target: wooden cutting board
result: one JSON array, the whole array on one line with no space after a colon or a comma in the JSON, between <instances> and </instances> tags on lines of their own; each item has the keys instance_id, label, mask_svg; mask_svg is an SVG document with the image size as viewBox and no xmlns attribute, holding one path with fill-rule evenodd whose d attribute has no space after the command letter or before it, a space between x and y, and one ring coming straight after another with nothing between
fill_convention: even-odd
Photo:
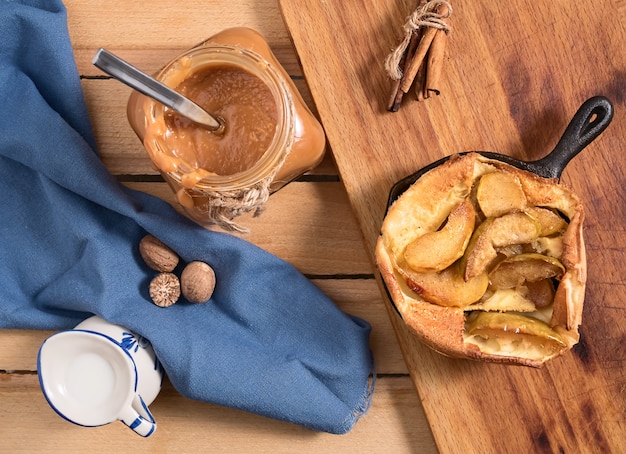
<instances>
[{"instance_id":1,"label":"wooden cutting board","mask_svg":"<svg viewBox=\"0 0 626 454\"><path fill-rule=\"evenodd\" d=\"M281 7L335 158L369 250L372 255L392 183L443 156L466 150L494 151L528 160L539 158L551 151L577 108L592 95L605 95L615 104L615 117L608 129L569 164L561 179L587 202L586 235L589 270L581 343L571 352L540 370L448 359L427 349L409 334L389 304L388 309L439 449L443 452L618 452L626 450L626 283L625 277L626 221L624 148L626 125L623 115L626 83L625 32L626 5L625 1L574 2L570 0L452 1L453 13L441 95L419 103L409 95L396 114L385 110L390 85L382 65L387 53L400 42L403 21L415 6L415 1L280 0Z\"/></svg>"}]
</instances>

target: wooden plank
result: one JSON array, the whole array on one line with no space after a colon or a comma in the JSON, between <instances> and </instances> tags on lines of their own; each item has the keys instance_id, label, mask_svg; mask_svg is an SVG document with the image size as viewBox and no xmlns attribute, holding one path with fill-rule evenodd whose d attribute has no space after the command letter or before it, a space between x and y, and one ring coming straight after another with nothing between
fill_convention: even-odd
<instances>
[{"instance_id":1,"label":"wooden plank","mask_svg":"<svg viewBox=\"0 0 626 454\"><path fill-rule=\"evenodd\" d=\"M0 400L2 407L0 414L0 436L3 452L55 453L78 452L102 453L121 452L151 452L155 453L178 452L246 453L251 452L292 452L296 449L302 453L335 452L371 452L373 448L383 448L385 452L404 453L436 453L427 425L423 420L419 402L408 376L379 378L369 417L362 418L349 433L341 436L312 432L304 428L231 409L182 398L168 382L150 408L157 422L157 431L147 439L139 437L119 422L95 428L86 428L74 425L60 418L47 404L40 390L37 376L32 374L0 374Z\"/></svg>"},{"instance_id":2,"label":"wooden plank","mask_svg":"<svg viewBox=\"0 0 626 454\"><path fill-rule=\"evenodd\" d=\"M578 106L589 97L602 93L623 109L623 78L626 62L620 46L626 37L622 15L615 12L624 2L606 1L601 8L585 2L515 0L494 11L490 2L454 2L453 24L441 96L418 103L408 97L398 113L385 111L390 85L382 66L385 57L399 41L403 21L415 6L415 1L361 3L317 0L306 2L280 0L283 12L355 213L362 229L369 253L373 252L391 184L443 155L469 150L495 151L524 159L540 158L553 147ZM605 452L622 451L626 418L626 395L621 391L626 371L626 312L621 310L626 293L620 277L626 253L623 227L626 217L619 189L626 185L626 173L619 154L626 131L625 117L617 115L606 133L570 164L562 177L587 203L589 281L581 344L571 353L539 370L481 364L444 358L421 345L409 333L389 305L388 310L441 452L578 452L586 449Z\"/></svg>"},{"instance_id":3,"label":"wooden plank","mask_svg":"<svg viewBox=\"0 0 626 454\"><path fill-rule=\"evenodd\" d=\"M147 2L128 0L121 0L114 2L95 2L80 0L65 0L65 4L68 10L68 22L71 39L75 48L84 48L111 47L165 49L174 47L187 48L225 28L237 26L246 26L261 32L272 45L279 43L289 44L289 37L282 21L277 2L273 0L249 0L234 2L227 0L220 0L209 2L187 2L183 5L179 3L165 0L154 0Z\"/></svg>"},{"instance_id":4,"label":"wooden plank","mask_svg":"<svg viewBox=\"0 0 626 454\"><path fill-rule=\"evenodd\" d=\"M383 375L389 375L408 374L407 369L398 346L395 334L390 322L384 311L382 298L373 279L313 279L312 282L322 289L344 312L360 317L368 321L372 327L371 339L370 343L375 360L377 372ZM0 371L26 371L35 372L37 368L36 360L39 347L44 340L55 332L51 331L22 330L0 330Z\"/></svg>"},{"instance_id":5,"label":"wooden plank","mask_svg":"<svg viewBox=\"0 0 626 454\"><path fill-rule=\"evenodd\" d=\"M40 330L0 329L0 345L2 345L0 352L0 371L12 373L16 371L25 372L37 372L37 355L39 348L45 339L55 333L56 331Z\"/></svg>"},{"instance_id":6,"label":"wooden plank","mask_svg":"<svg viewBox=\"0 0 626 454\"><path fill-rule=\"evenodd\" d=\"M339 182L306 183L294 182L271 196L265 207L265 211L258 218L248 214L238 218L241 223L251 229L250 233L237 235L290 262L303 273L311 276L356 275L371 276L373 271L369 257L362 246L362 239L355 219L350 210L350 206ZM125 184L131 188L150 193L165 200L180 210L174 199L174 195L165 183L130 182Z\"/></svg>"}]
</instances>

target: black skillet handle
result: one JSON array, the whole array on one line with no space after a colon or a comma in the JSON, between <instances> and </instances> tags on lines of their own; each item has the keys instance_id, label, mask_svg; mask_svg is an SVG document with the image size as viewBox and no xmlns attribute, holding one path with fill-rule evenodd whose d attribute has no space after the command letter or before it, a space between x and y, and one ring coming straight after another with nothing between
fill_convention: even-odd
<instances>
[{"instance_id":1,"label":"black skillet handle","mask_svg":"<svg viewBox=\"0 0 626 454\"><path fill-rule=\"evenodd\" d=\"M532 161L521 161L508 156L496 153L478 151L484 156L506 162L523 170L527 170L545 178L559 178L569 161L600 135L609 125L613 117L614 111L612 103L604 96L596 96L585 101L574 115L553 151L540 160ZM425 173L448 160L451 156L446 156L397 182L392 188L389 195L387 206L389 208L398 197Z\"/></svg>"},{"instance_id":2,"label":"black skillet handle","mask_svg":"<svg viewBox=\"0 0 626 454\"><path fill-rule=\"evenodd\" d=\"M528 162L529 169L543 177L550 178L559 178L569 161L600 135L608 126L613 118L614 110L612 103L604 96L595 96L584 102L573 117L553 151L540 160Z\"/></svg>"}]
</instances>

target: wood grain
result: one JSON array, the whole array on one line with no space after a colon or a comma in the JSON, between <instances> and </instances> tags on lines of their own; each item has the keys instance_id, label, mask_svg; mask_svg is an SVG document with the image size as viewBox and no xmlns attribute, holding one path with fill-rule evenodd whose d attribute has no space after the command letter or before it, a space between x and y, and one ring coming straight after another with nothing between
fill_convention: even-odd
<instances>
[{"instance_id":1,"label":"wood grain","mask_svg":"<svg viewBox=\"0 0 626 454\"><path fill-rule=\"evenodd\" d=\"M85 0L64 0L68 11L68 19L71 39L75 49L106 47L119 47L137 49L188 48L202 40L226 28L238 26L245 26L253 28L263 34L271 45L278 43L285 45L289 44L288 34L281 21L278 3L273 0L214 0L209 3L200 1L189 1L184 5L166 0L137 1L133 0L119 0L115 2L101 2Z\"/></svg>"},{"instance_id":2,"label":"wood grain","mask_svg":"<svg viewBox=\"0 0 626 454\"><path fill-rule=\"evenodd\" d=\"M537 159L551 150L579 105L593 95L604 94L615 103L616 114L611 127L568 166L561 180L572 187L586 203L589 276L581 343L569 354L539 370L474 363L445 358L424 347L409 334L395 312L386 305L439 449L443 452L622 452L626 421L626 312L624 308L623 262L626 257L624 226L626 215L622 192L626 178L620 153L626 128L623 116L626 61L621 47L626 37L623 19L623 2L604 1L602 8L587 2L514 0L495 10L490 2L452 2L454 10L441 96L419 103L406 96L399 113L384 110L390 84L381 65L387 54L399 41L404 18L413 10L414 1L358 3L333 0L303 2L280 0L281 7L348 195L364 235L368 250L372 255L390 187L396 181L443 156L467 150L495 151L523 159Z\"/></svg>"},{"instance_id":3,"label":"wood grain","mask_svg":"<svg viewBox=\"0 0 626 454\"><path fill-rule=\"evenodd\" d=\"M400 454L419 452L414 447L427 446L431 437L427 426L416 424L420 419L419 402L408 376L390 377L379 384L371 408L372 417L358 424L348 435L338 436L313 432L298 426L272 420L236 410L181 398L168 382L150 408L159 427L152 437L145 439L122 427L121 423L92 428L79 427L63 420L46 404L35 375L13 374L0 376L0 401L4 410L0 413L0 438L2 442L2 452L12 453L25 452L94 453L131 452L174 453L285 453L297 451L303 453L338 452L372 452L379 448Z\"/></svg>"}]
</instances>

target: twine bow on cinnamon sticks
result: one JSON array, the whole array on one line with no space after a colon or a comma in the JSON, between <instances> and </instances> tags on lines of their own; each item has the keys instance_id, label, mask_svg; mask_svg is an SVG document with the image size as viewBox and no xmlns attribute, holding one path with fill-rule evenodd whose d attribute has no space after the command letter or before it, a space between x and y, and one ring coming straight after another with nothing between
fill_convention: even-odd
<instances>
[{"instance_id":1,"label":"twine bow on cinnamon sticks","mask_svg":"<svg viewBox=\"0 0 626 454\"><path fill-rule=\"evenodd\" d=\"M393 112L398 111L404 95L414 86L416 97L418 101L440 94L439 83L442 71L447 38L450 28L446 21L452 13L452 7L449 2L441 0L421 1L413 13L407 17L403 29L405 34L403 40L393 52L389 54L385 62L385 68L389 76L393 81L391 93L386 109Z\"/></svg>"}]
</instances>

